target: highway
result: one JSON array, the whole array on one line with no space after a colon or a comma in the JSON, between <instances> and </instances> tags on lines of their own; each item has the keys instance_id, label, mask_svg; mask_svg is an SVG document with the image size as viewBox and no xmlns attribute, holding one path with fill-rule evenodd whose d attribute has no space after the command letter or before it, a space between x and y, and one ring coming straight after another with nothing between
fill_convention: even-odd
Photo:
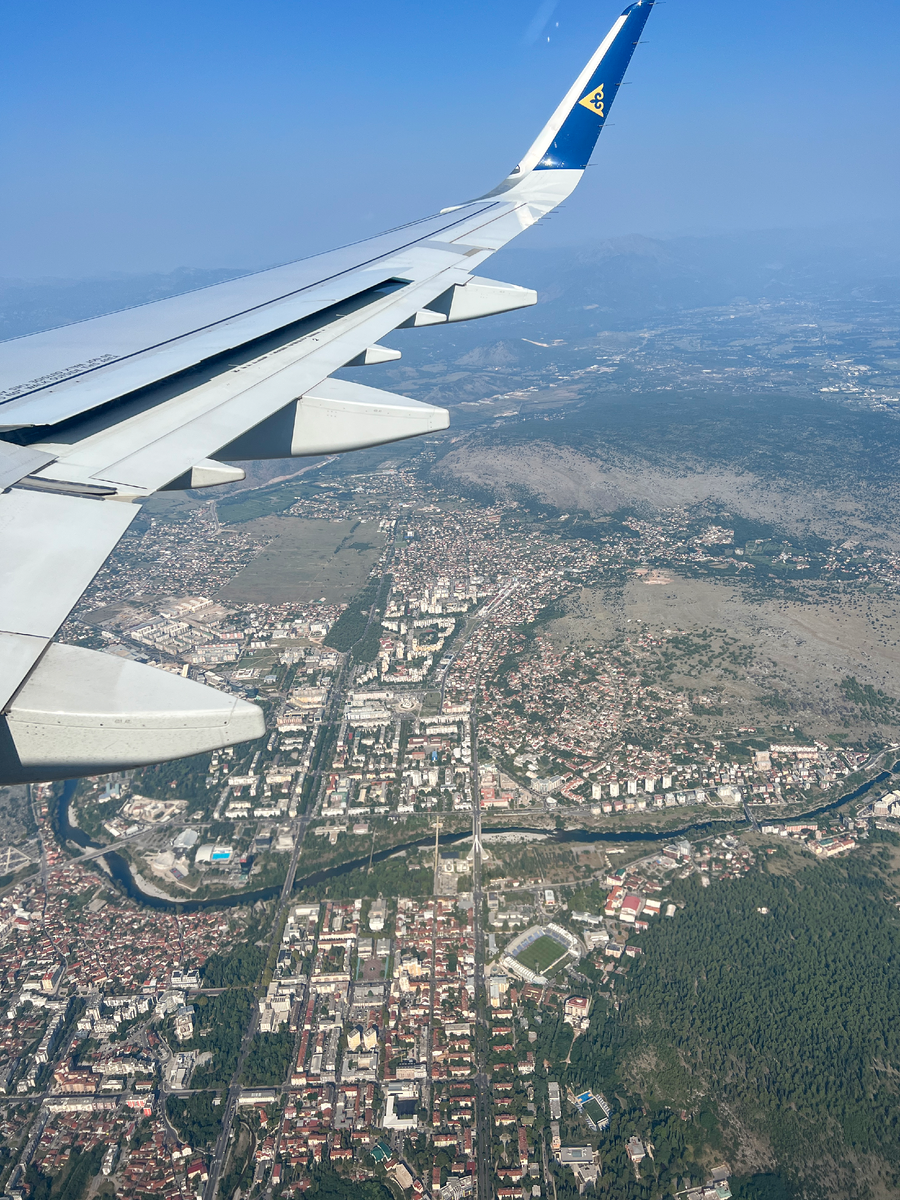
<instances>
[{"instance_id":1,"label":"highway","mask_svg":"<svg viewBox=\"0 0 900 1200\"><path fill-rule=\"evenodd\" d=\"M741 793L743 810L747 821L751 829L758 832L759 830L759 825L755 817L749 809L747 798L747 793L744 789Z\"/></svg>"}]
</instances>

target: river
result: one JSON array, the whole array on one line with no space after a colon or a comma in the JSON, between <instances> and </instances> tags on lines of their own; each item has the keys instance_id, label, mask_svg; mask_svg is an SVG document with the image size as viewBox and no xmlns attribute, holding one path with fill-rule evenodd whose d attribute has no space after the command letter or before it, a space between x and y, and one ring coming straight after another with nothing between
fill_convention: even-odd
<instances>
[{"instance_id":1,"label":"river","mask_svg":"<svg viewBox=\"0 0 900 1200\"><path fill-rule=\"evenodd\" d=\"M281 893L281 884L200 900L168 901L144 892L138 885L126 860L114 850L102 855L114 880L129 898L150 908L179 913L190 913L209 909L237 907L275 898ZM710 834L723 824L732 826L746 823L742 817L734 820L695 822L679 828L662 831L624 831L616 833L576 829L546 831L546 837L561 844L598 842L621 843L669 841L692 834ZM66 781L57 803L56 826L61 838L85 849L103 849L101 845L70 821L69 810L78 780ZM772 824L802 821L833 810L864 795L874 787L900 772L900 760L858 788L812 810L789 818L770 818ZM371 856L365 856L317 871L295 880L294 891L313 887L367 866ZM423 837L375 852L371 857L371 863L382 862L395 855L434 844L433 837ZM470 839L471 831L439 834L439 845L447 846ZM503 826L484 831L493 833L535 833L534 827Z\"/></svg>"}]
</instances>

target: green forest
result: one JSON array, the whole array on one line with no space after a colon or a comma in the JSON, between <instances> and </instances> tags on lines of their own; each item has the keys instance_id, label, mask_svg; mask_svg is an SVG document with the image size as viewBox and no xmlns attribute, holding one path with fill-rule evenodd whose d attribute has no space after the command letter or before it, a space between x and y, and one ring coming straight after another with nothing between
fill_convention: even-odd
<instances>
[{"instance_id":1,"label":"green forest","mask_svg":"<svg viewBox=\"0 0 900 1200\"><path fill-rule=\"evenodd\" d=\"M849 676L841 681L840 688L846 698L863 710L866 719L875 720L881 719L886 720L896 717L898 701L880 689L876 689L871 685L862 685L855 677Z\"/></svg>"},{"instance_id":2,"label":"green forest","mask_svg":"<svg viewBox=\"0 0 900 1200\"><path fill-rule=\"evenodd\" d=\"M252 993L246 990L232 990L213 996L200 995L194 998L195 1016L195 1031L192 1038L182 1043L181 1048L213 1053L212 1058L196 1066L189 1085L195 1089L228 1086L236 1068L243 1037L254 1001Z\"/></svg>"},{"instance_id":3,"label":"green forest","mask_svg":"<svg viewBox=\"0 0 900 1200\"><path fill-rule=\"evenodd\" d=\"M80 1200L87 1195L92 1181L99 1171L104 1152L104 1147L98 1146L87 1152L81 1146L73 1146L70 1152L68 1160L60 1172L53 1176L45 1175L32 1164L26 1168L25 1179L31 1200Z\"/></svg>"},{"instance_id":4,"label":"green forest","mask_svg":"<svg viewBox=\"0 0 900 1200\"><path fill-rule=\"evenodd\" d=\"M231 987L252 985L259 978L266 960L266 947L255 944L261 932L258 926L252 926L247 932L246 936L248 940L242 941L225 954L213 953L206 962L203 973L203 985L207 988Z\"/></svg>"},{"instance_id":5,"label":"green forest","mask_svg":"<svg viewBox=\"0 0 900 1200\"><path fill-rule=\"evenodd\" d=\"M341 652L353 651L353 657L360 661L370 662L376 659L380 643L381 631L380 619L383 614L391 588L393 578L389 575L371 578L361 592L355 597L333 625L325 640L325 644ZM370 625L369 618L374 606L374 614Z\"/></svg>"},{"instance_id":6,"label":"green forest","mask_svg":"<svg viewBox=\"0 0 900 1200\"><path fill-rule=\"evenodd\" d=\"M292 1033L286 1031L271 1033L258 1033L251 1044L244 1067L242 1082L244 1086L255 1087L280 1086L284 1083L291 1066L295 1038Z\"/></svg>"},{"instance_id":7,"label":"green forest","mask_svg":"<svg viewBox=\"0 0 900 1200\"><path fill-rule=\"evenodd\" d=\"M604 1165L596 1194L618 1200L656 1200L707 1178L714 1164L729 1162L736 1200L809 1200L894 1195L900 1187L900 991L896 984L900 961L900 837L880 832L848 858L804 865L796 857L776 854L761 871L705 889L693 877L677 884L685 904L673 920L656 921L642 936L643 955L598 993L599 970L586 958L578 966L595 987L589 1030L576 1039L558 1007L525 1003L536 1061L552 1064L547 1076L578 1092L587 1087L606 1096L613 1108L609 1133L597 1140ZM563 1106L563 1144L585 1144L589 1131L573 1106ZM655 1148L636 1174L624 1153L624 1142L634 1134ZM571 1173L553 1167L558 1200L573 1200L577 1192ZM535 1133L547 1123L540 1105Z\"/></svg>"},{"instance_id":8,"label":"green forest","mask_svg":"<svg viewBox=\"0 0 900 1200\"><path fill-rule=\"evenodd\" d=\"M330 1168L323 1165L313 1172L313 1184L307 1195L313 1200L394 1200L394 1193L384 1184L375 1178L362 1181L346 1179Z\"/></svg>"},{"instance_id":9,"label":"green forest","mask_svg":"<svg viewBox=\"0 0 900 1200\"><path fill-rule=\"evenodd\" d=\"M812 865L793 876L762 872L706 890L694 884L687 893L687 904L674 921L657 923L645 936L642 964L629 974L622 1014L589 1055L603 1082L628 1084L651 1111L669 1106L698 1114L708 1111L728 1143L743 1128L771 1152L784 1174L808 1186L840 1179L844 1195L865 1195L869 1176L879 1175L893 1187L900 1185L900 991L895 984L900 963L900 923L894 886L893 835L883 835L880 842L846 859Z\"/></svg>"},{"instance_id":10,"label":"green forest","mask_svg":"<svg viewBox=\"0 0 900 1200\"><path fill-rule=\"evenodd\" d=\"M212 1146L218 1137L221 1127L221 1109L213 1105L213 1096L209 1093L199 1093L186 1097L168 1096L166 1100L166 1115L185 1143L199 1149L205 1149Z\"/></svg>"},{"instance_id":11,"label":"green forest","mask_svg":"<svg viewBox=\"0 0 900 1200\"><path fill-rule=\"evenodd\" d=\"M193 809L197 803L205 804L210 796L205 782L209 767L211 755L207 753L191 757L179 759L147 767L135 774L134 786L140 795L154 798L167 799L175 798L190 801L189 809Z\"/></svg>"},{"instance_id":12,"label":"green forest","mask_svg":"<svg viewBox=\"0 0 900 1200\"><path fill-rule=\"evenodd\" d=\"M297 889L297 898L301 900L319 900L325 897L331 900L344 900L362 898L375 898L381 895L391 896L401 895L412 898L424 897L432 894L434 885L434 873L431 867L422 868L409 866L406 859L392 858L373 865L370 869L361 866L342 875L336 875L323 884Z\"/></svg>"}]
</instances>

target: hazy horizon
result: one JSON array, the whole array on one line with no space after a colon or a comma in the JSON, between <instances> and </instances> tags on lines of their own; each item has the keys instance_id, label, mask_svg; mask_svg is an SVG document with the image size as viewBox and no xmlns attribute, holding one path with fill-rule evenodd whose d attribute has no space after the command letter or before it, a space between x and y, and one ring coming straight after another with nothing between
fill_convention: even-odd
<instances>
[{"instance_id":1,"label":"hazy horizon","mask_svg":"<svg viewBox=\"0 0 900 1200\"><path fill-rule=\"evenodd\" d=\"M752 226L715 229L698 227L675 231L633 228L617 233L574 236L567 240L562 237L551 241L520 237L498 252L492 260L557 250L564 253L591 252L603 247L653 242L665 245L692 242L739 242L748 245L768 240L793 240L797 247L816 248L821 251L858 248L868 253L882 253L891 258L900 255L900 218L865 222L824 222L820 224ZM16 287L67 286L85 283L122 282L183 274L239 276L269 269L292 259L274 259L254 262L224 262L208 265L187 261L172 267L152 269L101 269L70 274L14 275L0 271L0 288ZM339 242L328 249L347 244ZM538 227L529 233L541 233Z\"/></svg>"}]
</instances>

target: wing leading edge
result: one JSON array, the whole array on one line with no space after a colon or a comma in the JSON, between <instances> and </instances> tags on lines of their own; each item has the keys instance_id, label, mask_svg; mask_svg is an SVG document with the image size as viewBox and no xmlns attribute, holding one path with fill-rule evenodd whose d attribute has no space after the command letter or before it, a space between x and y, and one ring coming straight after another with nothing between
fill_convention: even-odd
<instances>
[{"instance_id":1,"label":"wing leading edge","mask_svg":"<svg viewBox=\"0 0 900 1200\"><path fill-rule=\"evenodd\" d=\"M209 486L243 477L231 461L335 452L407 438L449 426L448 411L356 383L329 378L338 368L396 359L400 354L379 343L394 330L479 318L534 304L536 292L472 274L497 250L553 209L578 185L655 0L639 0L623 12L515 170L487 195L364 242L206 289L0 344L0 551L0 559L12 565L0 587L0 783L64 778L163 761L262 736L265 726L261 709L190 681L79 648L51 644L56 632L147 497L160 488Z\"/></svg>"}]
</instances>

